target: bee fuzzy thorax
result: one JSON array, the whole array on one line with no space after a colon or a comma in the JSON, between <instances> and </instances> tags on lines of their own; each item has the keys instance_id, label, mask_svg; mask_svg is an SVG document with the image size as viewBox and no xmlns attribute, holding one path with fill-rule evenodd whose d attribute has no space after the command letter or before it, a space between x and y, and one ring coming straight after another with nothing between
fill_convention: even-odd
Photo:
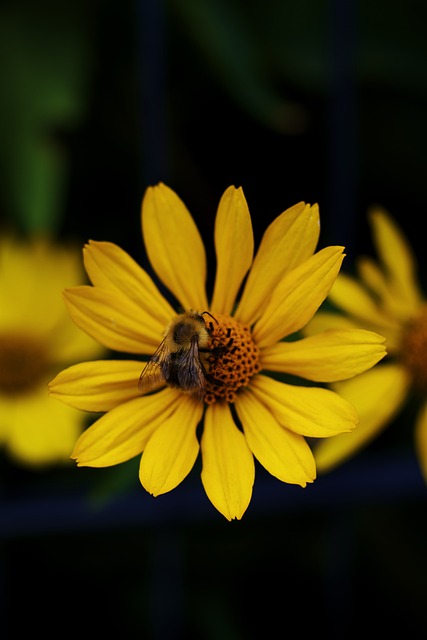
<instances>
[{"instance_id":1,"label":"bee fuzzy thorax","mask_svg":"<svg viewBox=\"0 0 427 640\"><path fill-rule=\"evenodd\" d=\"M171 321L165 330L163 339L154 353L146 364L140 376L138 385L141 392L149 392L165 384L178 389L186 393L194 394L199 400L203 400L207 375L209 367L205 355L209 351L210 333L203 316L209 312L200 313L190 310L176 316Z\"/></svg>"},{"instance_id":2,"label":"bee fuzzy thorax","mask_svg":"<svg viewBox=\"0 0 427 640\"><path fill-rule=\"evenodd\" d=\"M205 321L202 315L196 312L187 312L178 315L169 324L164 334L167 345L170 351L174 352L180 349L185 349L190 345L192 340L197 339L198 348L205 348L209 345L210 337L209 332L206 326Z\"/></svg>"}]
</instances>

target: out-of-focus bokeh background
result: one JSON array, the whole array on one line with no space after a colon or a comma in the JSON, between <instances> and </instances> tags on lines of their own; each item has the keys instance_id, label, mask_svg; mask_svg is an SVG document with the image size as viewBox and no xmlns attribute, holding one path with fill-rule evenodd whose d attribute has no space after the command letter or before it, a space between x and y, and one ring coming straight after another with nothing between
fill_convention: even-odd
<instances>
[{"instance_id":1,"label":"out-of-focus bokeh background","mask_svg":"<svg viewBox=\"0 0 427 640\"><path fill-rule=\"evenodd\" d=\"M242 186L252 214L256 241L271 219L300 200L320 203L321 245L345 244L347 269L358 254L373 251L365 212L371 204L380 203L399 221L417 255L421 283L426 281L427 257L423 227L427 165L427 43L425 32L427 5L419 0L393 2L360 0L245 1L215 0L52 1L2 0L0 7L0 228L31 237L42 232L81 246L89 239L114 241L144 265L140 220L141 200L146 187L161 180L177 191L194 216L213 262L212 229L217 202L228 185ZM272 479L258 467L253 500L242 521L229 523L208 502L199 479L200 466L173 493L154 499L139 486L136 460L118 469L78 469L72 464L33 470L12 460L5 449L0 452L0 636L8 640L30 632L57 639L67 632L153 639L241 640L289 634L289 630L340 639L402 631L415 638L424 637L427 584L427 495L413 450L413 415L410 408L365 452L303 490Z\"/></svg>"}]
</instances>

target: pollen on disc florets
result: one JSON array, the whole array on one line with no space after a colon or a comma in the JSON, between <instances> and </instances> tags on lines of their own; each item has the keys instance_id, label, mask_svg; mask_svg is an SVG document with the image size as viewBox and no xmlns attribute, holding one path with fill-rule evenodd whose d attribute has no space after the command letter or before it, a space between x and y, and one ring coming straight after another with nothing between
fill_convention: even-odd
<instances>
[{"instance_id":1,"label":"pollen on disc florets","mask_svg":"<svg viewBox=\"0 0 427 640\"><path fill-rule=\"evenodd\" d=\"M208 404L212 404L219 400L224 400L231 403L235 401L236 395L240 388L248 385L250 380L260 369L259 349L252 337L249 327L238 322L228 315L214 314L214 319L209 324L211 339L211 349L207 358L209 375L206 384L204 401Z\"/></svg>"},{"instance_id":2,"label":"pollen on disc florets","mask_svg":"<svg viewBox=\"0 0 427 640\"><path fill-rule=\"evenodd\" d=\"M416 318L412 320L406 325L400 347L401 351L401 359L411 376L415 387L424 393L427 393L427 306L425 306Z\"/></svg>"}]
</instances>

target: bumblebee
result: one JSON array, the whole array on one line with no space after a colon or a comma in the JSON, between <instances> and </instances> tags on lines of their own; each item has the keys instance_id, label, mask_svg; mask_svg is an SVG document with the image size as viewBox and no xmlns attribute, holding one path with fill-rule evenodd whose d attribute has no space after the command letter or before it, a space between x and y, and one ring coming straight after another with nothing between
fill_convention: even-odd
<instances>
[{"instance_id":1,"label":"bumblebee","mask_svg":"<svg viewBox=\"0 0 427 640\"><path fill-rule=\"evenodd\" d=\"M165 383L184 392L193 394L201 400L204 396L206 380L210 368L205 355L212 351L210 347L210 336L212 329L207 325L203 316L208 315L215 321L214 317L207 311L201 313L191 310L177 315L171 322L165 332L163 339L154 353L148 361L141 373L138 384L140 390L146 392L154 389Z\"/></svg>"}]
</instances>

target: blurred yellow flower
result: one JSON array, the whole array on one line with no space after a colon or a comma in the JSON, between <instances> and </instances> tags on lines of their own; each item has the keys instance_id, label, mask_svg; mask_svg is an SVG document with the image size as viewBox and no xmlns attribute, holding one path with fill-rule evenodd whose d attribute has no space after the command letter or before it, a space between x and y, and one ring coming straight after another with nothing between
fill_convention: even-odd
<instances>
[{"instance_id":1,"label":"blurred yellow flower","mask_svg":"<svg viewBox=\"0 0 427 640\"><path fill-rule=\"evenodd\" d=\"M358 419L353 406L330 389L283 383L266 372L289 374L317 382L341 380L359 373L376 364L385 354L382 336L362 330L330 331L313 338L280 342L285 337L295 334L310 320L327 295L342 265L343 248L335 245L314 253L319 237L319 208L301 202L282 213L268 226L255 257L251 218L242 189L230 187L224 192L217 211L214 236L217 267L212 299L209 304L206 292L206 258L204 245L190 213L177 195L163 184L148 188L142 202L142 229L147 254L156 275L177 300L177 308L192 315L176 319L177 310L165 299L147 273L114 243L90 241L84 248L84 263L92 285L72 288L64 292L69 312L79 327L111 349L137 354L157 354L150 365L155 393L143 394L138 385L144 364L137 360L116 360L77 364L60 373L50 384L50 394L75 407L104 413L78 440L72 455L80 466L103 467L120 463L141 454L139 478L146 491L155 496L173 490L189 474L201 450L203 486L210 501L227 520L240 519L250 503L255 475L254 457L274 476L284 482L305 486L314 480L316 472L313 456L304 436L326 437L354 429ZM182 350L175 350L163 363L162 338L166 333L166 344L170 350L181 340ZM197 394L189 388L195 380Z\"/></svg>"},{"instance_id":2,"label":"blurred yellow flower","mask_svg":"<svg viewBox=\"0 0 427 640\"><path fill-rule=\"evenodd\" d=\"M68 248L61 248L44 239L24 240L8 235L0 238L0 441L15 462L31 466L37 466L68 461L76 439L83 429L83 422L81 413L68 407L62 406L48 397L46 390L49 379L63 367L82 358L88 358L101 353L100 345L79 331L70 319L61 296L62 287L80 283L85 279L79 261L79 252Z\"/></svg>"},{"instance_id":3,"label":"blurred yellow flower","mask_svg":"<svg viewBox=\"0 0 427 640\"><path fill-rule=\"evenodd\" d=\"M378 263L364 255L357 259L355 277L340 273L327 299L338 309L346 314L320 311L304 330L307 335L312 335L330 326L339 329L357 326L379 332L386 337L387 357L380 365L348 381L335 383L332 388L353 403L357 409L360 421L356 430L350 434L342 434L318 443L313 450L319 472L329 471L355 454L377 437L398 413L409 399L418 396L420 403L415 425L415 445L422 473L427 481L427 300L423 297L416 273L415 257L402 232L396 222L384 208L379 206L370 208L369 215L373 240L379 259Z\"/></svg>"}]
</instances>

